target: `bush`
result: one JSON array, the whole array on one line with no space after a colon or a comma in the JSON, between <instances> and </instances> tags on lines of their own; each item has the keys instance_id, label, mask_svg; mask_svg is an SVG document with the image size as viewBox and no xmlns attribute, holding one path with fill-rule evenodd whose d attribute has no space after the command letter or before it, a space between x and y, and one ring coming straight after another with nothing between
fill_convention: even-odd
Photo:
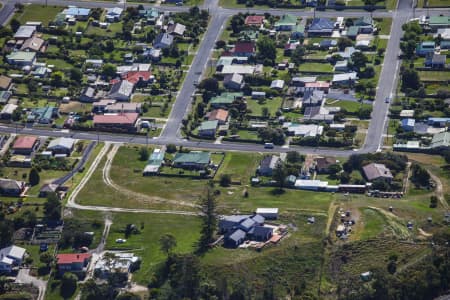
<instances>
[{"instance_id":1,"label":"bush","mask_svg":"<svg viewBox=\"0 0 450 300\"><path fill-rule=\"evenodd\" d=\"M220 186L225 187L226 187L230 186L231 182L231 175L227 174L224 174L220 176L220 183L219 181Z\"/></svg>"},{"instance_id":2,"label":"bush","mask_svg":"<svg viewBox=\"0 0 450 300\"><path fill-rule=\"evenodd\" d=\"M166 147L167 154L168 153L175 153L177 150L176 146L172 144L168 144Z\"/></svg>"}]
</instances>

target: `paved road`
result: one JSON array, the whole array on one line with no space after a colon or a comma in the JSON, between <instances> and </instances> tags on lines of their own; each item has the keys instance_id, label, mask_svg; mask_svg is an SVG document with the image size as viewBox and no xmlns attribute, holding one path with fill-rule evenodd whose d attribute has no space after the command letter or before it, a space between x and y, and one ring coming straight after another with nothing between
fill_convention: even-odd
<instances>
[{"instance_id":1,"label":"paved road","mask_svg":"<svg viewBox=\"0 0 450 300\"><path fill-rule=\"evenodd\" d=\"M203 8L208 9L211 15L211 22L200 45L199 49L173 107L167 123L160 138L149 140L149 144L160 145L172 144L199 148L237 151L266 152L285 152L291 150L296 150L306 154L314 154L344 156L348 156L356 152L364 153L379 150L382 145L382 135L385 129L389 104L384 103L384 99L392 94L397 82L399 43L402 32L401 27L412 15L411 0L399 0L398 9L393 12L389 11L376 11L372 13L361 11L333 11L317 12L316 17L333 17L337 15L345 17L356 17L369 14L375 17L393 17L392 31L385 54L384 63L379 81L374 108L365 143L361 149L349 150L342 150L300 147L291 146L290 149L277 147L271 150L263 149L262 145L230 143L216 144L204 141L198 143L180 138L179 131L181 122L189 109L195 88L194 83L199 82L207 66L209 55L228 17L239 12L262 13L267 11L278 16L286 11L275 9L262 10L258 9L226 9L218 6L218 0L206 0ZM99 134L87 132L83 133L71 133L40 129L31 128L26 129L18 129L16 133L58 137L58 136L70 136L81 139L140 144L146 144L148 140L144 137L108 134L103 133ZM87 7L111 7L118 5L114 2L72 1L48 0L48 5L75 5ZM4 23L12 11L14 1L6 1L4 8L0 12L0 22ZM416 9L416 16L421 14L438 15L449 11L449 9ZM167 6L159 6L158 9L165 11L186 11L189 7ZM302 17L312 17L314 12L310 11L289 10L289 13ZM5 126L0 126L0 133L15 133L17 129ZM46 0L30 0L27 2L44 4ZM153 5L143 5L148 8ZM132 6L137 4L126 4Z\"/></svg>"},{"instance_id":2,"label":"paved road","mask_svg":"<svg viewBox=\"0 0 450 300\"><path fill-rule=\"evenodd\" d=\"M65 175L57 179L52 182L53 184L62 185L72 178L85 164L89 157L97 142L93 141L86 147L84 151L81 159L75 167L75 168Z\"/></svg>"}]
</instances>

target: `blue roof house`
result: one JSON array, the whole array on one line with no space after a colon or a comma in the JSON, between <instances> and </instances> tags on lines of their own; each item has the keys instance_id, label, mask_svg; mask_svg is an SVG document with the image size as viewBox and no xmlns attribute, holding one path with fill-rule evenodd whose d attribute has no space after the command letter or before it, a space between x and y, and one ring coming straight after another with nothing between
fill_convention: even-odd
<instances>
[{"instance_id":1,"label":"blue roof house","mask_svg":"<svg viewBox=\"0 0 450 300\"><path fill-rule=\"evenodd\" d=\"M314 18L308 29L308 35L323 36L327 35L331 35L335 26L333 21L327 18Z\"/></svg>"},{"instance_id":2,"label":"blue roof house","mask_svg":"<svg viewBox=\"0 0 450 300\"><path fill-rule=\"evenodd\" d=\"M401 126L403 130L408 131L406 132L414 131L415 121L415 119L409 118L405 119L404 118L401 122Z\"/></svg>"},{"instance_id":3,"label":"blue roof house","mask_svg":"<svg viewBox=\"0 0 450 300\"><path fill-rule=\"evenodd\" d=\"M237 247L244 242L244 241L246 237L246 232L245 232L240 229L237 230L227 237L225 239L225 246L230 247L236 248Z\"/></svg>"}]
</instances>

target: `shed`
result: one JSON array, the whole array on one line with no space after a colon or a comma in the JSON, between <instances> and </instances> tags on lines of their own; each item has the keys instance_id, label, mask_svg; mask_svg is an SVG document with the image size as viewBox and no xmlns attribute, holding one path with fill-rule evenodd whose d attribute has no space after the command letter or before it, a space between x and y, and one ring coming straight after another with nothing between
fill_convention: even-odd
<instances>
[{"instance_id":1,"label":"shed","mask_svg":"<svg viewBox=\"0 0 450 300\"><path fill-rule=\"evenodd\" d=\"M277 208L257 208L256 210L256 214L263 216L266 219L277 219L278 217L279 209Z\"/></svg>"}]
</instances>

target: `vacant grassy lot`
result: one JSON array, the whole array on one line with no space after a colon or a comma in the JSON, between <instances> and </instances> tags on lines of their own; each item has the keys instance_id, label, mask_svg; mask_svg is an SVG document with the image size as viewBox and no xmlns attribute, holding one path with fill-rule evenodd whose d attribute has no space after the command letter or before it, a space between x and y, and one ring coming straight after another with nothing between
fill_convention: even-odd
<instances>
[{"instance_id":1,"label":"vacant grassy lot","mask_svg":"<svg viewBox=\"0 0 450 300\"><path fill-rule=\"evenodd\" d=\"M449 7L450 5L450 1L448 0L428 0L428 6L431 7Z\"/></svg>"},{"instance_id":2,"label":"vacant grassy lot","mask_svg":"<svg viewBox=\"0 0 450 300\"><path fill-rule=\"evenodd\" d=\"M150 214L113 214L112 219L113 223L111 227L109 236L107 240L107 249L129 250L142 258L141 268L135 273L134 278L137 282L145 284L149 282L155 270L155 267L162 263L166 258L164 253L159 250L159 238L165 234L172 234L176 239L177 245L173 252L180 253L192 252L195 248L195 244L199 237L200 229L200 219L195 217L183 216ZM135 224L139 230L139 234L133 234L127 237L124 234L124 230L127 224ZM114 241L119 238L123 238L127 240L124 244L118 244Z\"/></svg>"},{"instance_id":3,"label":"vacant grassy lot","mask_svg":"<svg viewBox=\"0 0 450 300\"><path fill-rule=\"evenodd\" d=\"M375 21L380 35L388 35L390 34L392 22L392 18L376 18Z\"/></svg>"},{"instance_id":4,"label":"vacant grassy lot","mask_svg":"<svg viewBox=\"0 0 450 300\"><path fill-rule=\"evenodd\" d=\"M446 82L450 80L450 74L449 72L429 71L419 71L419 76L422 82L423 81L433 81Z\"/></svg>"},{"instance_id":5,"label":"vacant grassy lot","mask_svg":"<svg viewBox=\"0 0 450 300\"><path fill-rule=\"evenodd\" d=\"M48 23L53 20L58 13L64 8L60 6L47 6L35 4L30 4L25 6L23 13L17 13L14 17L23 24L27 22L27 21L31 21L42 22L44 26L48 26Z\"/></svg>"},{"instance_id":6,"label":"vacant grassy lot","mask_svg":"<svg viewBox=\"0 0 450 300\"><path fill-rule=\"evenodd\" d=\"M220 180L220 176L223 174L227 174L231 175L233 181L239 181L243 183L249 182L249 178L254 175L262 155L258 154L249 153L229 152L225 154L225 158L218 172L216 173L215 180Z\"/></svg>"},{"instance_id":7,"label":"vacant grassy lot","mask_svg":"<svg viewBox=\"0 0 450 300\"><path fill-rule=\"evenodd\" d=\"M272 99L267 99L263 102L259 102L258 100L254 100L250 99L251 100L247 101L247 106L249 110L251 110L250 116L263 116L263 111L264 107L266 107L270 116L274 116L279 109L280 109L282 101L282 97L276 97Z\"/></svg>"},{"instance_id":8,"label":"vacant grassy lot","mask_svg":"<svg viewBox=\"0 0 450 300\"><path fill-rule=\"evenodd\" d=\"M305 73L314 73L318 72L329 73L333 73L333 67L331 64L327 63L301 63L299 67L299 71Z\"/></svg>"},{"instance_id":9,"label":"vacant grassy lot","mask_svg":"<svg viewBox=\"0 0 450 300\"><path fill-rule=\"evenodd\" d=\"M329 106L341 107L341 109L345 109L346 111L350 113L354 113L358 112L360 108L371 108L372 106L368 104L358 102L341 100L336 101L332 100L333 101L328 101L327 104Z\"/></svg>"}]
</instances>

